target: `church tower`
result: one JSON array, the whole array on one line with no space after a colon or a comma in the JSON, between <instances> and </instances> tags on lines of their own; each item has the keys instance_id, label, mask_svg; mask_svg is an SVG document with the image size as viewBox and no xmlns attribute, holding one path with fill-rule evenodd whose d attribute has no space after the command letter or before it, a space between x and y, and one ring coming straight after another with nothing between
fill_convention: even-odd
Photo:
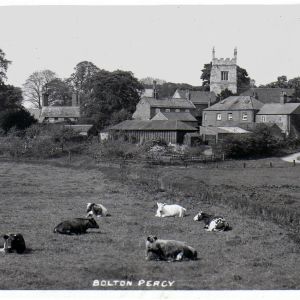
<instances>
[{"instance_id":1,"label":"church tower","mask_svg":"<svg viewBox=\"0 0 300 300\"><path fill-rule=\"evenodd\" d=\"M219 58L219 59L215 57L215 48L213 48L212 53L212 65L210 77L210 91L215 93L216 95L220 94L222 90L229 89L233 94L237 93L237 48L234 49L234 56L232 59L228 58L224 59L225 58Z\"/></svg>"}]
</instances>

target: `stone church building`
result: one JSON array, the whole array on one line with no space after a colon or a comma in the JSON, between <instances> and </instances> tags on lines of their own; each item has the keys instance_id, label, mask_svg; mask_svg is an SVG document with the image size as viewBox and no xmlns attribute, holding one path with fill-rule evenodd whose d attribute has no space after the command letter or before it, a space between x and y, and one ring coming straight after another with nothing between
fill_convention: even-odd
<instances>
[{"instance_id":1,"label":"stone church building","mask_svg":"<svg viewBox=\"0 0 300 300\"><path fill-rule=\"evenodd\" d=\"M230 90L233 94L237 94L237 48L234 49L234 57L230 59L231 58L215 58L215 50L213 47L212 54L212 65L210 77L210 91L215 93L216 96L226 89Z\"/></svg>"}]
</instances>

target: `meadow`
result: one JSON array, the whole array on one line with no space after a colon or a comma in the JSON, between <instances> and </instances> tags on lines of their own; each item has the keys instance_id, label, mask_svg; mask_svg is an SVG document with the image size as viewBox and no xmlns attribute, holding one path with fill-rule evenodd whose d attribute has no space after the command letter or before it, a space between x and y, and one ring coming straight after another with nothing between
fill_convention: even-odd
<instances>
[{"instance_id":1,"label":"meadow","mask_svg":"<svg viewBox=\"0 0 300 300\"><path fill-rule=\"evenodd\" d=\"M131 280L134 284L129 289L162 289L158 287L135 286L139 280L164 280L175 281L172 289L216 290L221 289L300 289L300 278L299 235L296 230L298 220L300 184L297 179L299 167L292 168L286 163L280 168L269 169L265 168L242 169L214 168L206 169L199 166L190 166L186 168L180 166L164 167L128 166L124 168L114 165L80 163L75 161L71 163L48 162L33 163L2 161L0 165L1 206L0 215L0 233L19 232L23 234L29 249L24 255L13 254L1 256L0 289L124 289L124 287L92 287L93 280ZM200 258L196 261L168 263L145 260L145 240L148 235L156 235L160 238L185 241L196 249ZM97 219L100 228L79 236L60 235L53 233L53 228L62 221L75 217L85 217L86 202L102 203L110 210L111 217ZM232 227L232 231L211 233L204 230L202 223L193 222L193 217L200 210L226 217ZM189 214L184 218L154 218L157 201L182 204ZM295 219L286 224L279 213L271 219L268 214L270 205L276 210L288 210L287 217L292 213ZM266 211L260 210L256 214L254 208L258 202ZM233 205L240 199L243 205Z\"/></svg>"}]
</instances>

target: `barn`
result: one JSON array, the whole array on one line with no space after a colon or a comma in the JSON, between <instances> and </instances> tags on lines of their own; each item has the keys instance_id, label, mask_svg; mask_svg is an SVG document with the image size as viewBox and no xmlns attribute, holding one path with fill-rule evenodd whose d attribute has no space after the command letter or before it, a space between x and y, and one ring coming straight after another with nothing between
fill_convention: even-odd
<instances>
[{"instance_id":1,"label":"barn","mask_svg":"<svg viewBox=\"0 0 300 300\"><path fill-rule=\"evenodd\" d=\"M122 138L134 142L141 142L149 140L157 139L161 139L169 143L176 144L183 144L185 133L197 132L196 128L177 120L127 120L113 126L108 129L109 133L109 138L113 139L117 139Z\"/></svg>"}]
</instances>

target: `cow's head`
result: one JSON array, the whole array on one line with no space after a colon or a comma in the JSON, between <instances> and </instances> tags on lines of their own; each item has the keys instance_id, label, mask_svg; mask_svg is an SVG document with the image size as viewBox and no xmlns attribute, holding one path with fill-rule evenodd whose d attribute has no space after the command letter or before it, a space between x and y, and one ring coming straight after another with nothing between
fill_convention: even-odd
<instances>
[{"instance_id":1,"label":"cow's head","mask_svg":"<svg viewBox=\"0 0 300 300\"><path fill-rule=\"evenodd\" d=\"M157 202L157 206L158 208L157 209L156 216L161 216L163 212L163 209L166 204L167 203L161 203Z\"/></svg>"},{"instance_id":2,"label":"cow's head","mask_svg":"<svg viewBox=\"0 0 300 300\"><path fill-rule=\"evenodd\" d=\"M99 226L95 220L94 218L89 218L89 222L88 225L89 223L89 228L99 228Z\"/></svg>"},{"instance_id":3,"label":"cow's head","mask_svg":"<svg viewBox=\"0 0 300 300\"><path fill-rule=\"evenodd\" d=\"M24 252L26 248L24 239L22 235L20 234L4 234L3 237L5 241L4 246L4 251L7 252L11 252L15 251L18 253L22 253Z\"/></svg>"},{"instance_id":4,"label":"cow's head","mask_svg":"<svg viewBox=\"0 0 300 300\"><path fill-rule=\"evenodd\" d=\"M152 243L156 241L158 239L156 238L158 237L154 236L151 235L147 237L147 241L150 243Z\"/></svg>"},{"instance_id":5,"label":"cow's head","mask_svg":"<svg viewBox=\"0 0 300 300\"><path fill-rule=\"evenodd\" d=\"M205 214L201 211L192 219L195 221L199 221L203 220Z\"/></svg>"}]
</instances>

